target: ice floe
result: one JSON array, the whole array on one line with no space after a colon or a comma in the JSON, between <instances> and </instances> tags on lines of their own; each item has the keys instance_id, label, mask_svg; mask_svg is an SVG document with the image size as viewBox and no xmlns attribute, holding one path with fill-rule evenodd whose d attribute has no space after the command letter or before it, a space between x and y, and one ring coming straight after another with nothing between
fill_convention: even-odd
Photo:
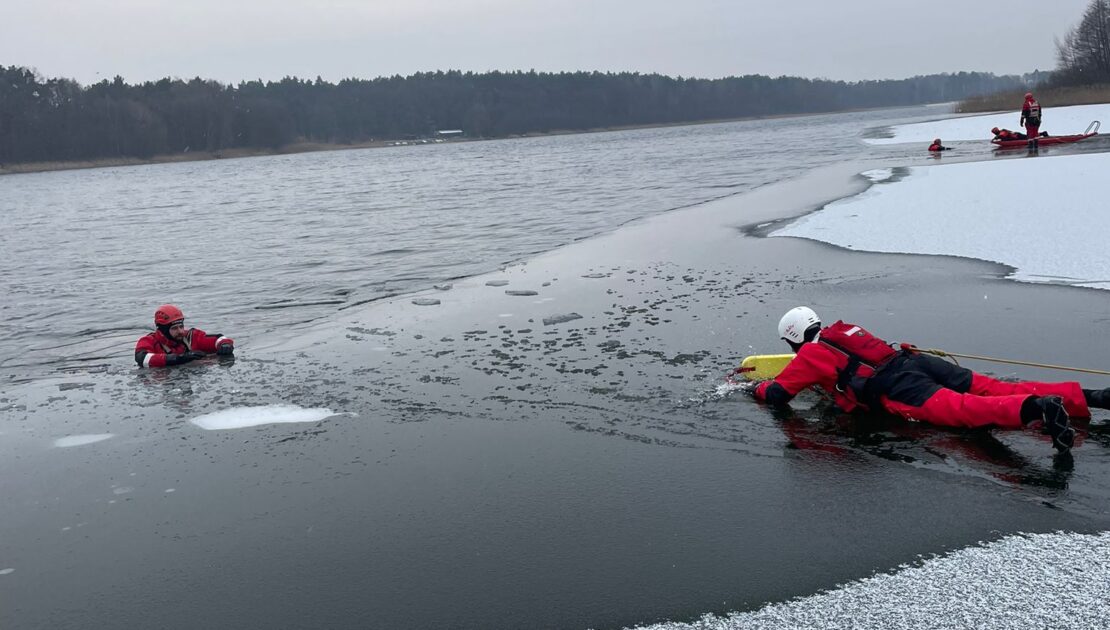
<instances>
[{"instance_id":1,"label":"ice floe","mask_svg":"<svg viewBox=\"0 0 1110 630\"><path fill-rule=\"evenodd\" d=\"M1002 263L1015 268L1011 278L1024 281L1051 282L1110 289L1110 248L1105 247L1105 235L1110 233L1110 212L1106 211L1104 175L1110 171L1110 153L1101 153L909 168L906 176L894 182L877 184L857 196L835 202L771 234L814 239L857 250L960 256Z\"/></svg>"},{"instance_id":2,"label":"ice floe","mask_svg":"<svg viewBox=\"0 0 1110 630\"><path fill-rule=\"evenodd\" d=\"M1019 126L1021 102L1016 102L1012 111L1001 113L955 118L894 126L891 130L894 137L884 138L864 138L865 142L872 144L895 144L919 142L927 143L938 137L942 138L945 142L967 140L990 140L994 135L989 131L994 127L1006 128L1024 133L1024 129ZM1041 129L1053 135L1066 135L1082 133L1093 119L1110 123L1110 104L1098 104L1061 107L1045 107Z\"/></svg>"},{"instance_id":3,"label":"ice floe","mask_svg":"<svg viewBox=\"0 0 1110 630\"><path fill-rule=\"evenodd\" d=\"M191 419L190 422L205 430L218 430L237 429L269 424L316 422L337 414L328 408L305 408L289 405L272 405L266 406L238 407L204 415Z\"/></svg>"},{"instance_id":4,"label":"ice floe","mask_svg":"<svg viewBox=\"0 0 1110 630\"><path fill-rule=\"evenodd\" d=\"M717 616L709 615L690 623L670 622L638 627L645 630L822 629L843 628L916 629L990 628L1000 630L1039 628L1103 628L1110 617L1110 603L1106 596L1106 585L1110 583L1110 531L1094 535L1064 533L1011 536L989 544L963 549L890 574L879 574L824 593L766 606L758 611Z\"/></svg>"}]
</instances>

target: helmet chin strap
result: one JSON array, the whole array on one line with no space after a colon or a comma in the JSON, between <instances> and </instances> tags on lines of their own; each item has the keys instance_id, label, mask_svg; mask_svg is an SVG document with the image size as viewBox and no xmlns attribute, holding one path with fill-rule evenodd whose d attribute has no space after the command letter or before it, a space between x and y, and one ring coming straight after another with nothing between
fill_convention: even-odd
<instances>
[{"instance_id":1,"label":"helmet chin strap","mask_svg":"<svg viewBox=\"0 0 1110 630\"><path fill-rule=\"evenodd\" d=\"M820 335L821 327L821 322L816 322L805 331L803 335L804 342L810 342L817 341Z\"/></svg>"}]
</instances>

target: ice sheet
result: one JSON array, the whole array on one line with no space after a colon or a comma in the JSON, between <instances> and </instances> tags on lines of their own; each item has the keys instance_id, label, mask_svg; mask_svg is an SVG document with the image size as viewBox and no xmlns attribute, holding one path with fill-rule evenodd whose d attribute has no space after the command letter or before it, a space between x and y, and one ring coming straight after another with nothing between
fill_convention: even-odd
<instances>
[{"instance_id":1,"label":"ice sheet","mask_svg":"<svg viewBox=\"0 0 1110 630\"><path fill-rule=\"evenodd\" d=\"M1110 226L1110 214L1106 206L1105 173L1110 172L1110 153L953 164L909 169L908 176L896 181L877 183L862 194L833 203L771 234L815 239L856 250L961 256L1002 263L1015 268L1011 278L1033 282L1051 282L1110 289L1110 247L1106 247Z\"/></svg>"}]
</instances>

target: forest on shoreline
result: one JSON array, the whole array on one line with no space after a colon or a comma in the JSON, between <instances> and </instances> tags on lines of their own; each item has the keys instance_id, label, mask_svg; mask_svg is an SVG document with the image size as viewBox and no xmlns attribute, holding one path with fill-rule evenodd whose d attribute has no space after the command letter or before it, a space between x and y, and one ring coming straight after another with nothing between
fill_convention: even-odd
<instances>
[{"instance_id":1,"label":"forest on shoreline","mask_svg":"<svg viewBox=\"0 0 1110 630\"><path fill-rule=\"evenodd\" d=\"M389 144L436 137L438 131L452 130L454 138L476 139L818 113L960 101L959 112L1014 108L1019 94L1034 87L1046 106L1108 101L1110 97L1110 0L1091 0L1079 23L1058 42L1055 71L1003 76L976 72L947 73L892 80L845 81L752 75L705 79L635 73L500 71L477 73L453 70L369 79L345 79L337 83L288 77L278 81L245 81L233 86L199 78L185 80L171 78L128 85L121 76L86 86L66 78L44 78L30 68L0 65L0 173L84 165L123 164Z\"/></svg>"},{"instance_id":2,"label":"forest on shoreline","mask_svg":"<svg viewBox=\"0 0 1110 630\"><path fill-rule=\"evenodd\" d=\"M70 79L44 78L26 67L0 67L0 168L29 163L126 163L193 154L216 156L277 152L292 146L372 146L376 143L434 137L439 130L461 130L463 137L473 139L622 127L648 126L779 115L805 114L955 101L990 93L1022 88L1040 77L966 72L913 77L908 79L851 82L756 75L718 79L675 78L654 74L582 72L549 73L440 71L365 80L349 79L334 83L289 77L277 82L247 81L232 86L204 79L169 79L128 85L120 76L85 87Z\"/></svg>"}]
</instances>

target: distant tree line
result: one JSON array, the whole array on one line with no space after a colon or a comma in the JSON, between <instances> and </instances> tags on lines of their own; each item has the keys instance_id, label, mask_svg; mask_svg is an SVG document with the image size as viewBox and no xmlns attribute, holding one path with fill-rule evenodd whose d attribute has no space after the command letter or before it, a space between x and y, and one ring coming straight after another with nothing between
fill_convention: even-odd
<instances>
[{"instance_id":1,"label":"distant tree line","mask_svg":"<svg viewBox=\"0 0 1110 630\"><path fill-rule=\"evenodd\" d=\"M1052 80L1053 85L1068 86L1102 84L1110 84L1110 0L1091 0L1079 24L1062 39L1056 42L1058 64Z\"/></svg>"},{"instance_id":2,"label":"distant tree line","mask_svg":"<svg viewBox=\"0 0 1110 630\"><path fill-rule=\"evenodd\" d=\"M654 74L581 72L568 73L439 71L366 80L348 79L336 83L288 78L274 82L250 81L231 86L204 79L166 79L129 85L120 76L85 87L70 79L46 79L26 67L0 67L0 163L132 157L139 158L189 151L216 152L233 148L276 149L296 141L343 144L427 136L437 129L462 129L468 137L501 137L527 133L683 122L945 102L1024 86L1023 77L961 72L903 79L852 82L754 75L716 79L675 78Z\"/></svg>"}]
</instances>

